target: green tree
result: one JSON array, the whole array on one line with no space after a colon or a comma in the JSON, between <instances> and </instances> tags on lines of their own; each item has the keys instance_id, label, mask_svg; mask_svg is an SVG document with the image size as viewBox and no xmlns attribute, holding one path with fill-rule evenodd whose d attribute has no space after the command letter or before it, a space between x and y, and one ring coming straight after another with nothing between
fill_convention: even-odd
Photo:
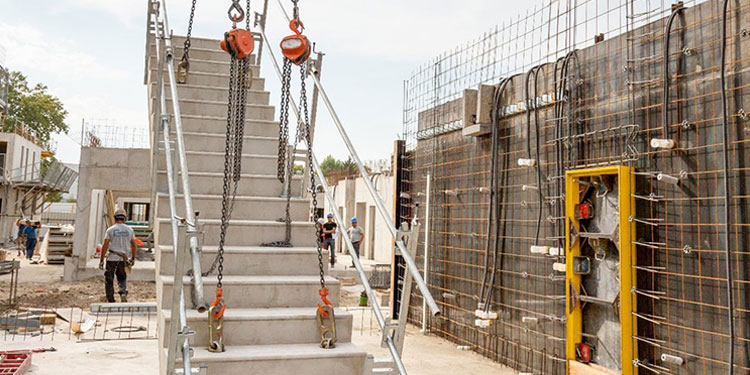
<instances>
[{"instance_id":1,"label":"green tree","mask_svg":"<svg viewBox=\"0 0 750 375\"><path fill-rule=\"evenodd\" d=\"M323 161L320 165L321 170L325 176L328 176L330 173L341 170L341 162L329 154Z\"/></svg>"},{"instance_id":2,"label":"green tree","mask_svg":"<svg viewBox=\"0 0 750 375\"><path fill-rule=\"evenodd\" d=\"M62 200L62 194L61 192L53 191L54 192L50 192L45 195L45 201L54 203L57 202L61 202Z\"/></svg>"},{"instance_id":3,"label":"green tree","mask_svg":"<svg viewBox=\"0 0 750 375\"><path fill-rule=\"evenodd\" d=\"M24 125L28 128L31 134L44 145L48 144L53 133L68 133L69 127L64 121L68 113L59 99L47 92L48 87L39 83L31 87L26 76L19 72L10 72L10 79L8 97L8 116L6 122L7 129L12 131Z\"/></svg>"},{"instance_id":4,"label":"green tree","mask_svg":"<svg viewBox=\"0 0 750 375\"><path fill-rule=\"evenodd\" d=\"M70 197L65 200L66 203L77 203L77 199L74 197Z\"/></svg>"},{"instance_id":5,"label":"green tree","mask_svg":"<svg viewBox=\"0 0 750 375\"><path fill-rule=\"evenodd\" d=\"M295 176L296 175L303 175L305 171L305 169L303 165L298 164L294 164L293 171Z\"/></svg>"}]
</instances>

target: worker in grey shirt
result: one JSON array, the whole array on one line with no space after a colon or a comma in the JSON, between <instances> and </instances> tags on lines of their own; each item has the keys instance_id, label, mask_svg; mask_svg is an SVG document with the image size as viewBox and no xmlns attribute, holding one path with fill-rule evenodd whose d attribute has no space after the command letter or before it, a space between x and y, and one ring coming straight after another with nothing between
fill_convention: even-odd
<instances>
[{"instance_id":1,"label":"worker in grey shirt","mask_svg":"<svg viewBox=\"0 0 750 375\"><path fill-rule=\"evenodd\" d=\"M126 212L121 209L117 209L114 214L115 224L107 229L101 253L99 268L104 269L104 263L106 258L105 285L105 291L108 303L115 302L114 293L114 279L116 276L119 286L119 294L122 302L127 302L127 279L126 266L132 266L135 261L137 250L137 246L134 231L130 227L125 224L126 216ZM128 251L133 256L129 258Z\"/></svg>"},{"instance_id":2,"label":"worker in grey shirt","mask_svg":"<svg viewBox=\"0 0 750 375\"><path fill-rule=\"evenodd\" d=\"M356 217L351 218L351 227L348 228L347 231L353 246L355 252L358 258L360 254L360 244L364 234L364 232L361 227L358 226L358 221ZM352 267L355 267L353 258L352 256Z\"/></svg>"}]
</instances>

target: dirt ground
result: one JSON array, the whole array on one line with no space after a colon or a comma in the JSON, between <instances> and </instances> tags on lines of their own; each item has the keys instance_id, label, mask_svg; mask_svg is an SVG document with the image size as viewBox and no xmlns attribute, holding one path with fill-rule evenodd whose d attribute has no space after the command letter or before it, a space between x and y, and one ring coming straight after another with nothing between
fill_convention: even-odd
<instances>
[{"instance_id":1,"label":"dirt ground","mask_svg":"<svg viewBox=\"0 0 750 375\"><path fill-rule=\"evenodd\" d=\"M43 265L31 264L24 259L21 264L18 289L18 306L30 308L52 308L75 307L87 310L91 303L106 302L104 291L104 277L101 276L83 281L71 282L62 282L63 265ZM155 282L128 282L128 300L132 302L155 301L156 297ZM7 300L10 290L10 275L0 275L0 314L7 309Z\"/></svg>"}]
</instances>

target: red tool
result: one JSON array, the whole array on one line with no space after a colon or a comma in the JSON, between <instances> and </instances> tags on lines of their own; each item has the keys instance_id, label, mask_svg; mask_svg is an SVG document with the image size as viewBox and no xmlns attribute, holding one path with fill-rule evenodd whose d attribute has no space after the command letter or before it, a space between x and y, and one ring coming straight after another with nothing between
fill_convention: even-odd
<instances>
[{"instance_id":1,"label":"red tool","mask_svg":"<svg viewBox=\"0 0 750 375\"><path fill-rule=\"evenodd\" d=\"M295 34L283 38L281 45L282 52L285 57L297 65L304 63L309 57L311 53L311 48L310 43L307 37L303 35L299 29L300 28L304 29L304 24L299 19L295 18L290 21L289 27Z\"/></svg>"},{"instance_id":2,"label":"red tool","mask_svg":"<svg viewBox=\"0 0 750 375\"><path fill-rule=\"evenodd\" d=\"M225 33L224 40L221 41L221 49L240 60L245 58L251 55L254 49L254 39L252 35L248 30L234 27L231 31Z\"/></svg>"},{"instance_id":3,"label":"red tool","mask_svg":"<svg viewBox=\"0 0 750 375\"><path fill-rule=\"evenodd\" d=\"M576 344L576 353L579 362L587 364L591 362L592 347L584 343L580 343Z\"/></svg>"},{"instance_id":4,"label":"red tool","mask_svg":"<svg viewBox=\"0 0 750 375\"><path fill-rule=\"evenodd\" d=\"M593 204L586 202L579 204L575 205L575 215L576 219L580 220L585 219L590 219L594 217L594 209Z\"/></svg>"}]
</instances>

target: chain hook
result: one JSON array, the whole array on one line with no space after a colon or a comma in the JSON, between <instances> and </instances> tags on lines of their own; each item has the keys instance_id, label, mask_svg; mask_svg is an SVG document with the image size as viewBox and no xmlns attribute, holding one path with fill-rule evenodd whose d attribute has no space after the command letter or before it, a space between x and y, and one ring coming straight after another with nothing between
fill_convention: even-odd
<instances>
[{"instance_id":1,"label":"chain hook","mask_svg":"<svg viewBox=\"0 0 750 375\"><path fill-rule=\"evenodd\" d=\"M220 287L216 289L216 298L210 306L208 310L209 338L209 346L208 350L211 352L225 352L225 347L223 341L223 323L224 313L226 309L226 304L224 303L222 289Z\"/></svg>"},{"instance_id":2,"label":"chain hook","mask_svg":"<svg viewBox=\"0 0 750 375\"><path fill-rule=\"evenodd\" d=\"M293 18L290 22L289 26L292 31L296 33L295 34L299 36L301 35L305 28L304 23L298 18ZM302 30L301 32L299 29L300 27Z\"/></svg>"},{"instance_id":3,"label":"chain hook","mask_svg":"<svg viewBox=\"0 0 750 375\"><path fill-rule=\"evenodd\" d=\"M231 21L236 24L237 23L243 21L245 18L245 12L242 8L239 2L239 0L233 0L232 5L229 7L228 12L228 16L230 20ZM233 14L233 11L235 11L239 14Z\"/></svg>"}]
</instances>

